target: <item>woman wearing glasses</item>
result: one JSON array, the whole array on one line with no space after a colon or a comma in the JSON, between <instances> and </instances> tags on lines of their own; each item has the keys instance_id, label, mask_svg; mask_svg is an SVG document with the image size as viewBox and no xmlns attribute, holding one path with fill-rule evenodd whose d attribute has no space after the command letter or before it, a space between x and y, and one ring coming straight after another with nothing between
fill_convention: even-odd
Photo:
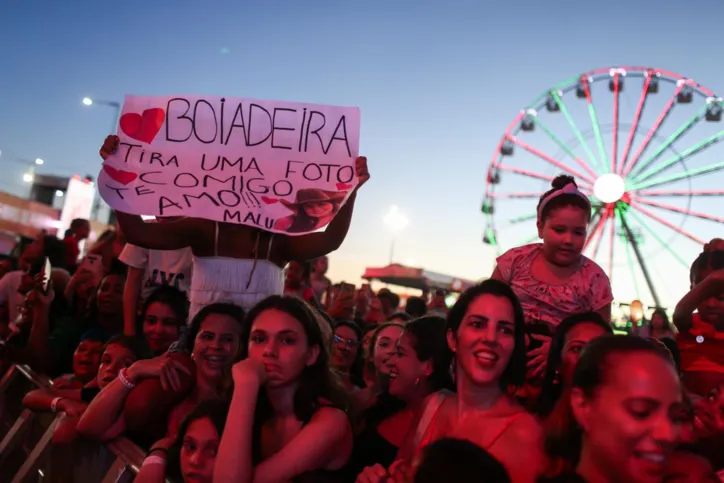
<instances>
[{"instance_id":1,"label":"woman wearing glasses","mask_svg":"<svg viewBox=\"0 0 724 483\"><path fill-rule=\"evenodd\" d=\"M337 372L341 381L350 394L357 392L363 385L361 382L361 365L362 361L360 348L362 336L361 331L357 325L348 321L343 320L336 323L331 350L331 365Z\"/></svg>"}]
</instances>

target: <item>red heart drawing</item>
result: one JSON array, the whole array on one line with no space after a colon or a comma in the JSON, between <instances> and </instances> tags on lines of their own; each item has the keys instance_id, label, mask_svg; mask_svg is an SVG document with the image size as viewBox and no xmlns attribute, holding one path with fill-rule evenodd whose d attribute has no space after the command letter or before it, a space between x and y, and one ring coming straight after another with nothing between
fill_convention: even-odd
<instances>
[{"instance_id":1,"label":"red heart drawing","mask_svg":"<svg viewBox=\"0 0 724 483\"><path fill-rule=\"evenodd\" d=\"M103 169L113 180L124 185L127 185L133 181L138 177L137 173L121 170L116 169L109 165L104 164Z\"/></svg>"},{"instance_id":2,"label":"red heart drawing","mask_svg":"<svg viewBox=\"0 0 724 483\"><path fill-rule=\"evenodd\" d=\"M275 198L271 198L264 196L262 196L261 199L265 204L274 204L278 202L279 200Z\"/></svg>"},{"instance_id":3,"label":"red heart drawing","mask_svg":"<svg viewBox=\"0 0 724 483\"><path fill-rule=\"evenodd\" d=\"M132 138L148 144L152 142L158 133L165 120L165 111L160 108L153 108L145 110L142 114L132 113L128 113L123 115L120 120L120 126L122 131L127 135Z\"/></svg>"},{"instance_id":4,"label":"red heart drawing","mask_svg":"<svg viewBox=\"0 0 724 483\"><path fill-rule=\"evenodd\" d=\"M348 184L342 183L337 183L336 186L339 191L349 190L352 186Z\"/></svg>"}]
</instances>

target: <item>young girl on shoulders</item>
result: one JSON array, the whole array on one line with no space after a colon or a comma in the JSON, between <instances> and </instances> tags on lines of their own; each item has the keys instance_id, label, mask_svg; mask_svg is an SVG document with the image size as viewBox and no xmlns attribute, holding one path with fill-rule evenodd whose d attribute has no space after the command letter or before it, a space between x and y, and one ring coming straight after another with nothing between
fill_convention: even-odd
<instances>
[{"instance_id":1,"label":"young girl on shoulders","mask_svg":"<svg viewBox=\"0 0 724 483\"><path fill-rule=\"evenodd\" d=\"M552 189L543 194L537 206L537 230L542 242L510 249L497 259L497 266L492 276L511 285L522 304L527 325L546 324L551 330L567 317L573 314L585 312L598 312L606 321L610 321L612 294L609 278L594 261L582 255L591 218L591 205L587 196L579 190L573 177L562 175L553 180ZM534 336L543 343L543 350L536 354L530 365L537 366L542 372L549 337Z\"/></svg>"}]
</instances>

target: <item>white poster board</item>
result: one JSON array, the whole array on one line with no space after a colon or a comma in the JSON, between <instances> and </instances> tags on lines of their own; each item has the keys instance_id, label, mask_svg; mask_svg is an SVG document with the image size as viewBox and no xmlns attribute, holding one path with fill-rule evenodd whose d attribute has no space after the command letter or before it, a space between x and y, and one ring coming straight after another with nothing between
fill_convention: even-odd
<instances>
[{"instance_id":1,"label":"white poster board","mask_svg":"<svg viewBox=\"0 0 724 483\"><path fill-rule=\"evenodd\" d=\"M104 200L116 210L138 215L195 217L258 227L268 231L297 235L313 232L328 224L347 200L357 184L354 166L359 150L360 112L355 108L210 96L177 96L155 97L126 96L119 124L120 148L105 161L98 177L99 190Z\"/></svg>"}]
</instances>

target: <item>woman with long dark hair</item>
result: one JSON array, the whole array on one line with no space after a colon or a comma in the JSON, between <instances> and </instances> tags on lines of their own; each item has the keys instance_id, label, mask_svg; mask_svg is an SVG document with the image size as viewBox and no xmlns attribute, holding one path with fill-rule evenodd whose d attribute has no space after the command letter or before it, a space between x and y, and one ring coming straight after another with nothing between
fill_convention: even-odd
<instances>
[{"instance_id":1,"label":"woman with long dark hair","mask_svg":"<svg viewBox=\"0 0 724 483\"><path fill-rule=\"evenodd\" d=\"M232 373L234 387L226 429L221 441L214 474L214 482L219 482L287 481L305 475L313 481L329 478L347 462L352 448L352 429L345 409L347 405L344 393L331 372L326 342L322 334L319 317L308 304L293 296L271 296L258 304L249 312L242 341L242 360L233 366Z\"/></svg>"},{"instance_id":2,"label":"woman with long dark hair","mask_svg":"<svg viewBox=\"0 0 724 483\"><path fill-rule=\"evenodd\" d=\"M582 351L590 341L605 334L613 334L611 326L598 312L587 312L566 317L556 328L552 338L542 388L537 407L537 413L539 417L546 418L550 413L563 392L570 387L574 369Z\"/></svg>"},{"instance_id":3,"label":"woman with long dark hair","mask_svg":"<svg viewBox=\"0 0 724 483\"><path fill-rule=\"evenodd\" d=\"M355 440L355 446L352 458L348 466L349 474L354 478L366 467L365 471L372 472L386 468L393 463L411 426L418 420L427 397L434 392L444 390L452 390L454 386L450 372L452 354L445 339L446 323L444 317L428 316L411 321L404 327L404 331L396 342L396 352L390 362L389 386L384 393L380 395L376 403L362 414L362 430Z\"/></svg>"},{"instance_id":4,"label":"woman with long dark hair","mask_svg":"<svg viewBox=\"0 0 724 483\"><path fill-rule=\"evenodd\" d=\"M542 451L542 430L536 418L525 411L508 392L509 387L516 387L524 381L526 369L526 348L523 310L517 297L509 285L494 279L489 279L465 291L447 314L447 342L454 355L454 370L457 390L455 394L440 392L429 397L408 449L400 452L400 457L409 463L424 446L441 438L450 437L466 439L482 447L506 467L514 482L533 482L545 466ZM525 464L521 464L521 455L525 455Z\"/></svg>"}]
</instances>

